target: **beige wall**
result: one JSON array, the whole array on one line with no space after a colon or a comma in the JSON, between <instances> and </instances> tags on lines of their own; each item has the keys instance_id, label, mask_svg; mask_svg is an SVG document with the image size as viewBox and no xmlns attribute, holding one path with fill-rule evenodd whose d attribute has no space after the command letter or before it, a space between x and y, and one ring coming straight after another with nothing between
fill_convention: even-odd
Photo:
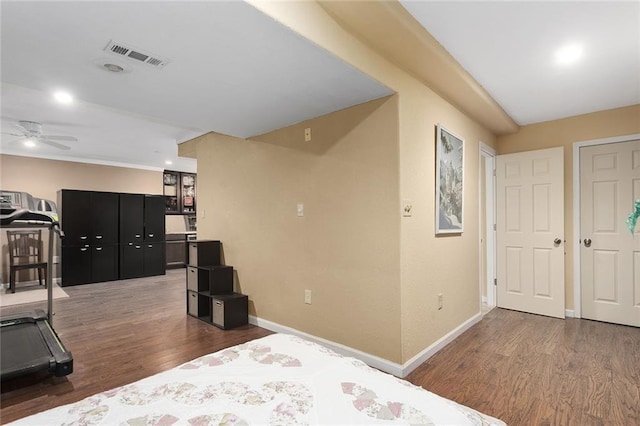
<instances>
[{"instance_id":1,"label":"beige wall","mask_svg":"<svg viewBox=\"0 0 640 426\"><path fill-rule=\"evenodd\" d=\"M258 316L317 335L396 362L404 363L479 312L478 180L479 140L495 147L495 136L452 106L419 81L379 55L337 24L316 2L254 2L256 7L394 90L399 113L397 141L384 148L385 157L371 157L366 140L352 140L377 133L367 129L375 123L368 119L345 139L313 160L287 146L286 128L280 132L282 144L267 148L252 141L236 141L240 149L225 138L216 137L219 149L209 148L206 157L198 152L200 202L210 196L212 212L207 210L207 218L199 217L199 233L207 229L207 237L219 237L214 233L223 232L225 248L237 244L234 239L243 240L247 223L256 223L249 229L272 237L268 242L277 262L268 265L228 262L237 267L241 285L246 285L246 277L264 274L271 282L280 279L279 294L269 295L266 288L254 302ZM439 122L465 139L465 193L464 204L465 232L460 236L434 237L435 127ZM309 213L328 218L317 225L330 230L349 230L344 235L350 242L356 232L369 242L383 234L387 240L386 259L381 268L380 256L367 256L379 243L370 248L349 242L347 248L341 231L324 235L320 242L326 254L315 254L315 241L289 247L290 239L281 233L271 234L260 222L283 229L299 197L307 197L315 187L323 189L323 194L340 194L314 206ZM256 205L251 212L240 213L244 220L227 214L223 223L216 224L215 212L222 204L213 202L224 184L239 193L237 197L255 198L264 203L275 198L285 204L265 210ZM360 171L360 160L367 168L374 161L379 163L380 173L387 175L384 193L380 194L372 184L341 186L346 166ZM260 176L259 193L241 181L222 176L216 181L210 166L222 162L239 165L249 162L256 169L249 176ZM308 283L331 286L333 304L323 310L303 305L302 290ZM305 176L305 170L317 176L315 185L307 187L292 186L288 179ZM346 273L350 280L341 280L339 286L331 284L330 274L339 279L337 272L317 272L330 267L325 260L331 260L338 272ZM401 199L410 199L414 207L412 218L401 218ZM371 287L370 280L384 287L388 294L382 299L376 291L370 296L362 291ZM354 212L374 204L384 218L367 211ZM270 170L279 153L284 156L276 173ZM444 310L437 310L437 293L444 293ZM301 235L320 235L322 230L304 228ZM281 254L281 249L298 260L304 255L304 261L297 264ZM233 249L233 254L256 249L247 247L246 243ZM351 312L348 317L338 313L335 303ZM331 319L335 314L356 324L343 323ZM343 215L335 215L336 207L347 209ZM356 308L352 307L339 299L354 300ZM362 249L364 256L350 253L355 249ZM389 278L383 285L378 275ZM310 217L296 223L309 223ZM383 221L388 226L380 230Z\"/></svg>"},{"instance_id":2,"label":"beige wall","mask_svg":"<svg viewBox=\"0 0 640 426\"><path fill-rule=\"evenodd\" d=\"M59 189L70 189L157 194L162 194L162 171L156 171L110 166L16 156L2 154L0 158L0 187L5 190L13 190L27 192L35 197L56 200Z\"/></svg>"},{"instance_id":3,"label":"beige wall","mask_svg":"<svg viewBox=\"0 0 640 426\"><path fill-rule=\"evenodd\" d=\"M57 192L61 189L72 189L157 194L162 194L162 172L101 165L90 164L16 156L1 154L0 159L0 189L26 192L37 198L50 199L57 203ZM8 253L6 235L2 234L2 282L8 282L8 265Z\"/></svg>"},{"instance_id":4,"label":"beige wall","mask_svg":"<svg viewBox=\"0 0 640 426\"><path fill-rule=\"evenodd\" d=\"M215 238L223 241L225 261L237 269L239 289L249 295L251 314L319 336L395 361L400 361L400 313L399 220L395 206L399 197L398 146L398 99L393 97L364 104L247 140L215 134L206 135L197 142L199 170L199 238ZM312 305L304 304L304 289L312 290ZM306 127L312 128L312 140L305 143L303 134ZM297 204L304 204L304 217L297 217Z\"/></svg>"},{"instance_id":5,"label":"beige wall","mask_svg":"<svg viewBox=\"0 0 640 426\"><path fill-rule=\"evenodd\" d=\"M573 144L579 142L640 133L640 104L629 107L621 108L572 117L564 119L524 126L517 133L498 137L497 154L505 154L560 146L564 148L565 238L567 242L565 246L566 253L565 262L565 289L566 309L574 310L573 273L573 243L574 239L573 230Z\"/></svg>"}]
</instances>

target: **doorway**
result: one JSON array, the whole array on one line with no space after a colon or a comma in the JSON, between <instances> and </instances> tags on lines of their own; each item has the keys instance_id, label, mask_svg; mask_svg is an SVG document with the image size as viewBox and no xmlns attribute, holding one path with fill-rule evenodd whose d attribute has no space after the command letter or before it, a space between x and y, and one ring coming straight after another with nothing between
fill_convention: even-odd
<instances>
[{"instance_id":1,"label":"doorway","mask_svg":"<svg viewBox=\"0 0 640 426\"><path fill-rule=\"evenodd\" d=\"M497 303L496 298L495 284L496 274L496 258L495 207L496 203L495 196L495 159L496 153L492 148L480 142L480 165L479 169L480 177L479 181L480 207L479 217L480 219L480 278L481 312L483 315L495 307Z\"/></svg>"}]
</instances>

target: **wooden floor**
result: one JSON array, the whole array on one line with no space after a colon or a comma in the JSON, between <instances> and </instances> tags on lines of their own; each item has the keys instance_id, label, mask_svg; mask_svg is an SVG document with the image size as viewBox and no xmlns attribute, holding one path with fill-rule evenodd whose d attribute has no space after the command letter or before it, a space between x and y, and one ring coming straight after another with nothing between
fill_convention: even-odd
<instances>
[{"instance_id":1,"label":"wooden floor","mask_svg":"<svg viewBox=\"0 0 640 426\"><path fill-rule=\"evenodd\" d=\"M576 319L560 320L494 308L484 319L414 371L408 380L433 392L504 420L511 425L640 425L640 329ZM249 325L233 330L223 331L186 315L184 270L172 270L165 276L64 288L71 298L55 301L54 327L74 357L74 372L65 378L35 377L2 383L0 421L4 423L60 405L76 401L93 394L129 383L176 366L196 357L269 334L267 330ZM0 308L0 314L29 310L29 304L16 307Z\"/></svg>"},{"instance_id":2,"label":"wooden floor","mask_svg":"<svg viewBox=\"0 0 640 426\"><path fill-rule=\"evenodd\" d=\"M510 425L603 425L640 426L640 329L580 319L557 319L494 308L481 321L409 375L408 380L442 396L502 419Z\"/></svg>"}]
</instances>

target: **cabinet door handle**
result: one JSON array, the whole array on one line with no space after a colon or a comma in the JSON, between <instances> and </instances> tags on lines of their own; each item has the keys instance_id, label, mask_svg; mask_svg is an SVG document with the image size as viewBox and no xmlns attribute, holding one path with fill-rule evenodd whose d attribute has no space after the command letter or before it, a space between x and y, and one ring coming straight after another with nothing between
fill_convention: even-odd
<instances>
[{"instance_id":1,"label":"cabinet door handle","mask_svg":"<svg viewBox=\"0 0 640 426\"><path fill-rule=\"evenodd\" d=\"M137 249L141 249L141 246L140 245L136 245L135 248Z\"/></svg>"},{"instance_id":2,"label":"cabinet door handle","mask_svg":"<svg viewBox=\"0 0 640 426\"><path fill-rule=\"evenodd\" d=\"M80 236L81 241L82 240L86 240L87 238L87 236Z\"/></svg>"},{"instance_id":3,"label":"cabinet door handle","mask_svg":"<svg viewBox=\"0 0 640 426\"><path fill-rule=\"evenodd\" d=\"M101 235L96 235L96 239L101 239L104 237Z\"/></svg>"},{"instance_id":4,"label":"cabinet door handle","mask_svg":"<svg viewBox=\"0 0 640 426\"><path fill-rule=\"evenodd\" d=\"M154 234L149 234L147 235L151 238L154 237Z\"/></svg>"},{"instance_id":5,"label":"cabinet door handle","mask_svg":"<svg viewBox=\"0 0 640 426\"><path fill-rule=\"evenodd\" d=\"M142 236L140 234L136 234L135 236L136 238L140 238Z\"/></svg>"},{"instance_id":6,"label":"cabinet door handle","mask_svg":"<svg viewBox=\"0 0 640 426\"><path fill-rule=\"evenodd\" d=\"M129 242L128 245L131 246L134 244L131 242Z\"/></svg>"},{"instance_id":7,"label":"cabinet door handle","mask_svg":"<svg viewBox=\"0 0 640 426\"><path fill-rule=\"evenodd\" d=\"M149 244L151 245L148 245L148 248L153 248L153 245Z\"/></svg>"},{"instance_id":8,"label":"cabinet door handle","mask_svg":"<svg viewBox=\"0 0 640 426\"><path fill-rule=\"evenodd\" d=\"M85 247L83 247L79 249L81 250L79 251L83 252L87 251L87 248Z\"/></svg>"},{"instance_id":9,"label":"cabinet door handle","mask_svg":"<svg viewBox=\"0 0 640 426\"><path fill-rule=\"evenodd\" d=\"M102 247L96 247L96 251L102 251Z\"/></svg>"}]
</instances>

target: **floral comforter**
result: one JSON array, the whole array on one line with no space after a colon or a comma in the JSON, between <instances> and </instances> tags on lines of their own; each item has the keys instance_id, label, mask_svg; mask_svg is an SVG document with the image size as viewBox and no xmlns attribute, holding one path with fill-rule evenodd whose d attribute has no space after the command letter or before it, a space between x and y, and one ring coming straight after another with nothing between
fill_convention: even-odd
<instances>
[{"instance_id":1,"label":"floral comforter","mask_svg":"<svg viewBox=\"0 0 640 426\"><path fill-rule=\"evenodd\" d=\"M170 370L125 386L95 395L75 403L55 408L14 422L13 425L53 425L57 424L102 425L182 425L313 424L505 425L501 421L484 415L370 367L356 359L342 356L320 345L290 335L275 334L204 356Z\"/></svg>"}]
</instances>

